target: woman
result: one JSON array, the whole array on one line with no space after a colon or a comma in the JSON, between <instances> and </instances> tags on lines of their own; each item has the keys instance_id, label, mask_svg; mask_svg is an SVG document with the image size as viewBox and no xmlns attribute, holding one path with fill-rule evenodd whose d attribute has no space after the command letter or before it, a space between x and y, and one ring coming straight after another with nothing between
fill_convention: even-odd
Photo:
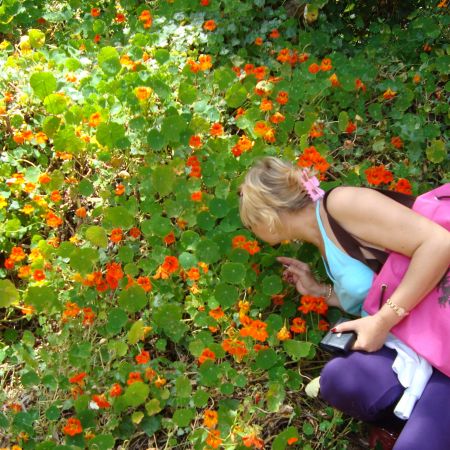
<instances>
[{"instance_id":1,"label":"woman","mask_svg":"<svg viewBox=\"0 0 450 450\"><path fill-rule=\"evenodd\" d=\"M332 285L321 284L312 275L308 265L292 258L281 257L277 258L286 268L284 276L303 295L324 296L329 305L339 307L350 313L360 315L363 301L371 285L374 271L366 264L382 252L394 251L412 258L407 272L396 290L377 313L341 324L335 328L335 332L354 330L358 335L352 352L345 356L332 359L323 369L320 380L322 397L334 406L355 417L367 421L376 421L390 411L404 390L392 368L397 351L383 346L391 328L401 321L440 280L450 266L450 232L398 202L372 189L352 187L339 187L332 190L327 197L326 210L318 188L308 172L276 158L266 156L250 169L241 188L240 212L243 223L259 238L273 246L284 240L300 240L315 245L322 255L328 274L333 281ZM447 427L450 422L450 378L435 369L422 395L415 406L395 445L395 450L450 450L450 434ZM334 220L359 243L365 263L349 256L336 237L329 223Z\"/></svg>"}]
</instances>

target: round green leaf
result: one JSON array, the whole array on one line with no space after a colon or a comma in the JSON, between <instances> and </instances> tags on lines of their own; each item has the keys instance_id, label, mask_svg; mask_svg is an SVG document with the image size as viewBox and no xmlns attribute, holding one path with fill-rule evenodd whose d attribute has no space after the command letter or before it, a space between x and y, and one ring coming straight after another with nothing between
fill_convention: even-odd
<instances>
[{"instance_id":1,"label":"round green leaf","mask_svg":"<svg viewBox=\"0 0 450 450\"><path fill-rule=\"evenodd\" d=\"M341 111L338 117L338 126L340 131L343 132L345 131L347 127L349 122L349 118L347 112L345 111Z\"/></svg>"},{"instance_id":2,"label":"round green leaf","mask_svg":"<svg viewBox=\"0 0 450 450\"><path fill-rule=\"evenodd\" d=\"M152 416L160 412L162 409L160 402L156 397L145 404L145 408L148 415L151 416Z\"/></svg>"},{"instance_id":3,"label":"round green leaf","mask_svg":"<svg viewBox=\"0 0 450 450\"><path fill-rule=\"evenodd\" d=\"M116 334L120 332L123 327L124 327L128 320L128 315L123 309L119 308L115 308L108 311L108 320L106 326L108 331L112 333L112 334Z\"/></svg>"},{"instance_id":4,"label":"round green leaf","mask_svg":"<svg viewBox=\"0 0 450 450\"><path fill-rule=\"evenodd\" d=\"M179 261L181 265L184 269L188 269L197 265L198 260L196 256L192 254L187 252L184 252L179 255Z\"/></svg>"},{"instance_id":5,"label":"round green leaf","mask_svg":"<svg viewBox=\"0 0 450 450\"><path fill-rule=\"evenodd\" d=\"M126 311L134 313L139 311L145 307L147 303L147 299L145 291L139 286L133 285L127 289L122 291L119 296L118 301L119 306L126 310Z\"/></svg>"},{"instance_id":6,"label":"round green leaf","mask_svg":"<svg viewBox=\"0 0 450 450\"><path fill-rule=\"evenodd\" d=\"M41 30L35 29L29 29L28 31L29 41L32 47L35 48L41 48L45 43L45 35Z\"/></svg>"},{"instance_id":7,"label":"round green leaf","mask_svg":"<svg viewBox=\"0 0 450 450\"><path fill-rule=\"evenodd\" d=\"M143 336L144 326L144 322L141 320L137 320L131 327L127 335L128 343L132 345L136 344Z\"/></svg>"},{"instance_id":8,"label":"round green leaf","mask_svg":"<svg viewBox=\"0 0 450 450\"><path fill-rule=\"evenodd\" d=\"M61 95L55 94L49 94L44 100L44 105L48 113L53 114L59 114L64 112L67 108L68 101L67 97Z\"/></svg>"},{"instance_id":9,"label":"round green leaf","mask_svg":"<svg viewBox=\"0 0 450 450\"><path fill-rule=\"evenodd\" d=\"M210 213L206 211L201 211L197 216L197 222L198 226L204 230L211 230L214 228L216 220Z\"/></svg>"},{"instance_id":10,"label":"round green leaf","mask_svg":"<svg viewBox=\"0 0 450 450\"><path fill-rule=\"evenodd\" d=\"M113 436L109 435L97 435L92 439L88 441L89 443L89 449L96 450L106 450L114 448L115 444L115 439Z\"/></svg>"},{"instance_id":11,"label":"round green leaf","mask_svg":"<svg viewBox=\"0 0 450 450\"><path fill-rule=\"evenodd\" d=\"M431 143L426 149L426 153L428 160L434 163L441 163L447 156L447 152L444 141L439 139L434 139Z\"/></svg>"},{"instance_id":12,"label":"round green leaf","mask_svg":"<svg viewBox=\"0 0 450 450\"><path fill-rule=\"evenodd\" d=\"M97 129L96 138L98 142L102 145L112 148L117 147L119 143L125 136L125 130L124 125L114 122L105 123L103 122L98 125Z\"/></svg>"},{"instance_id":13,"label":"round green leaf","mask_svg":"<svg viewBox=\"0 0 450 450\"><path fill-rule=\"evenodd\" d=\"M283 344L285 350L291 358L295 361L308 356L312 346L310 342L291 340L287 340L283 342Z\"/></svg>"},{"instance_id":14,"label":"round green leaf","mask_svg":"<svg viewBox=\"0 0 450 450\"><path fill-rule=\"evenodd\" d=\"M98 57L98 61L99 65L104 72L108 75L112 76L117 74L121 70L121 66L118 53L116 49L112 47L107 46L102 48L99 53Z\"/></svg>"},{"instance_id":15,"label":"round green leaf","mask_svg":"<svg viewBox=\"0 0 450 450\"><path fill-rule=\"evenodd\" d=\"M124 400L127 406L136 407L144 403L148 397L150 390L149 386L142 382L135 382L128 387L125 392L123 396L123 400Z\"/></svg>"},{"instance_id":16,"label":"round green leaf","mask_svg":"<svg viewBox=\"0 0 450 450\"><path fill-rule=\"evenodd\" d=\"M0 280L0 307L5 307L9 306L18 302L20 298L19 293L13 283L9 280Z\"/></svg>"},{"instance_id":17,"label":"round green leaf","mask_svg":"<svg viewBox=\"0 0 450 450\"><path fill-rule=\"evenodd\" d=\"M52 73L46 72L38 72L31 75L30 80L30 84L35 94L42 100L46 97L51 94L56 90L57 84L56 79Z\"/></svg>"},{"instance_id":18,"label":"round green leaf","mask_svg":"<svg viewBox=\"0 0 450 450\"><path fill-rule=\"evenodd\" d=\"M172 167L166 165L157 167L153 172L152 177L152 184L154 191L158 192L161 196L167 195L172 192L173 186L175 182L176 178L175 172Z\"/></svg>"},{"instance_id":19,"label":"round green leaf","mask_svg":"<svg viewBox=\"0 0 450 450\"><path fill-rule=\"evenodd\" d=\"M239 284L243 282L246 273L246 269L244 265L239 263L225 263L222 267L221 273L221 277L223 281L234 284Z\"/></svg>"},{"instance_id":20,"label":"round green leaf","mask_svg":"<svg viewBox=\"0 0 450 450\"><path fill-rule=\"evenodd\" d=\"M209 205L209 209L212 215L218 218L220 218L225 217L228 213L230 209L229 205L226 200L218 198L215 198L210 201Z\"/></svg>"},{"instance_id":21,"label":"round green leaf","mask_svg":"<svg viewBox=\"0 0 450 450\"><path fill-rule=\"evenodd\" d=\"M209 264L216 262L220 259L220 250L218 245L213 241L209 239L204 239L197 244L196 249L196 253L199 260Z\"/></svg>"},{"instance_id":22,"label":"round green leaf","mask_svg":"<svg viewBox=\"0 0 450 450\"><path fill-rule=\"evenodd\" d=\"M28 288L25 299L26 304L34 306L38 312L48 310L57 303L57 298L54 289L47 286L32 286Z\"/></svg>"},{"instance_id":23,"label":"round green leaf","mask_svg":"<svg viewBox=\"0 0 450 450\"><path fill-rule=\"evenodd\" d=\"M131 227L134 223L134 217L125 207L121 206L111 207L107 208L104 212L104 221L110 226L114 228L119 227L127 229Z\"/></svg>"},{"instance_id":24,"label":"round green leaf","mask_svg":"<svg viewBox=\"0 0 450 450\"><path fill-rule=\"evenodd\" d=\"M223 283L219 283L216 287L214 291L214 297L219 303L222 307L230 307L235 304L239 297L239 293L236 287L229 284Z\"/></svg>"},{"instance_id":25,"label":"round green leaf","mask_svg":"<svg viewBox=\"0 0 450 450\"><path fill-rule=\"evenodd\" d=\"M276 353L273 349L266 349L268 350L263 350L259 352L258 353L255 360L255 366L258 368L267 370L276 364L278 360Z\"/></svg>"},{"instance_id":26,"label":"round green leaf","mask_svg":"<svg viewBox=\"0 0 450 450\"><path fill-rule=\"evenodd\" d=\"M247 91L244 86L240 83L235 83L227 92L225 96L225 100L228 106L232 108L237 108L241 106L245 101L247 97Z\"/></svg>"},{"instance_id":27,"label":"round green leaf","mask_svg":"<svg viewBox=\"0 0 450 450\"><path fill-rule=\"evenodd\" d=\"M193 419L195 415L195 411L191 409L180 409L176 410L173 416L173 422L180 427L187 427Z\"/></svg>"},{"instance_id":28,"label":"round green leaf","mask_svg":"<svg viewBox=\"0 0 450 450\"><path fill-rule=\"evenodd\" d=\"M179 89L178 96L181 102L181 103L188 104L192 104L197 98L197 89L193 86L187 83L183 82L180 85Z\"/></svg>"},{"instance_id":29,"label":"round green leaf","mask_svg":"<svg viewBox=\"0 0 450 450\"><path fill-rule=\"evenodd\" d=\"M270 275L272 276L267 276L263 279L262 286L262 290L264 294L268 295L272 295L277 294L282 291L283 288L281 279L279 276L275 275Z\"/></svg>"},{"instance_id":30,"label":"round green leaf","mask_svg":"<svg viewBox=\"0 0 450 450\"><path fill-rule=\"evenodd\" d=\"M176 379L175 385L176 389L176 396L180 398L188 398L191 396L192 390L192 386L190 381L188 377L184 376L181 376Z\"/></svg>"},{"instance_id":31,"label":"round green leaf","mask_svg":"<svg viewBox=\"0 0 450 450\"><path fill-rule=\"evenodd\" d=\"M105 229L99 226L90 226L86 231L86 239L92 244L102 248L106 248L108 244L108 237L106 232Z\"/></svg>"}]
</instances>

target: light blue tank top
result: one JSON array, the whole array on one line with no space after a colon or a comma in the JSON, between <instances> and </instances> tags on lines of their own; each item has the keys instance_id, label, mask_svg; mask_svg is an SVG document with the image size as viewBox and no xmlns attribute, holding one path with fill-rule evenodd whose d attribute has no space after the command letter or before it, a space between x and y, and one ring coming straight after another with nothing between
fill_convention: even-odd
<instances>
[{"instance_id":1,"label":"light blue tank top","mask_svg":"<svg viewBox=\"0 0 450 450\"><path fill-rule=\"evenodd\" d=\"M338 248L327 236L320 217L319 210L320 202L317 202L316 209L316 215L319 227L324 243L324 247L326 259L322 257L327 274L333 282L336 294L344 310L351 314L360 316L363 302L369 290L373 280L374 272L367 266L358 260L353 258Z\"/></svg>"}]
</instances>

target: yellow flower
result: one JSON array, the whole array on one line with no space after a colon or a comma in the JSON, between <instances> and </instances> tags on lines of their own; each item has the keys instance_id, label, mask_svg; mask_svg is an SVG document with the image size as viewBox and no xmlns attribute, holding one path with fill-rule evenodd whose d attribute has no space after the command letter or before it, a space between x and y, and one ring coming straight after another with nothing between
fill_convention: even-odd
<instances>
[{"instance_id":1,"label":"yellow flower","mask_svg":"<svg viewBox=\"0 0 450 450\"><path fill-rule=\"evenodd\" d=\"M37 248L33 248L28 256L28 259L31 261L35 261L38 259L42 258L42 256L39 249Z\"/></svg>"},{"instance_id":2,"label":"yellow flower","mask_svg":"<svg viewBox=\"0 0 450 450\"><path fill-rule=\"evenodd\" d=\"M25 214L29 215L34 211L34 207L31 204L27 204L20 210Z\"/></svg>"},{"instance_id":3,"label":"yellow flower","mask_svg":"<svg viewBox=\"0 0 450 450\"><path fill-rule=\"evenodd\" d=\"M0 196L0 209L1 209L7 206L7 202L5 198L2 196Z\"/></svg>"}]
</instances>

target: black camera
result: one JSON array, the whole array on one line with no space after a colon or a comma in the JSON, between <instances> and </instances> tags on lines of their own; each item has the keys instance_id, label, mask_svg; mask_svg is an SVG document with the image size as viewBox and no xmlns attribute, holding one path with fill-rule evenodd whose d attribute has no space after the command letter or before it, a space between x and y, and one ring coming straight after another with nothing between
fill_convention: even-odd
<instances>
[{"instance_id":1,"label":"black camera","mask_svg":"<svg viewBox=\"0 0 450 450\"><path fill-rule=\"evenodd\" d=\"M333 333L330 329L319 344L320 348L330 353L336 354L337 353L345 353L350 351L357 338L355 331ZM350 320L345 318L340 318L334 325L331 329L340 324Z\"/></svg>"}]
</instances>

